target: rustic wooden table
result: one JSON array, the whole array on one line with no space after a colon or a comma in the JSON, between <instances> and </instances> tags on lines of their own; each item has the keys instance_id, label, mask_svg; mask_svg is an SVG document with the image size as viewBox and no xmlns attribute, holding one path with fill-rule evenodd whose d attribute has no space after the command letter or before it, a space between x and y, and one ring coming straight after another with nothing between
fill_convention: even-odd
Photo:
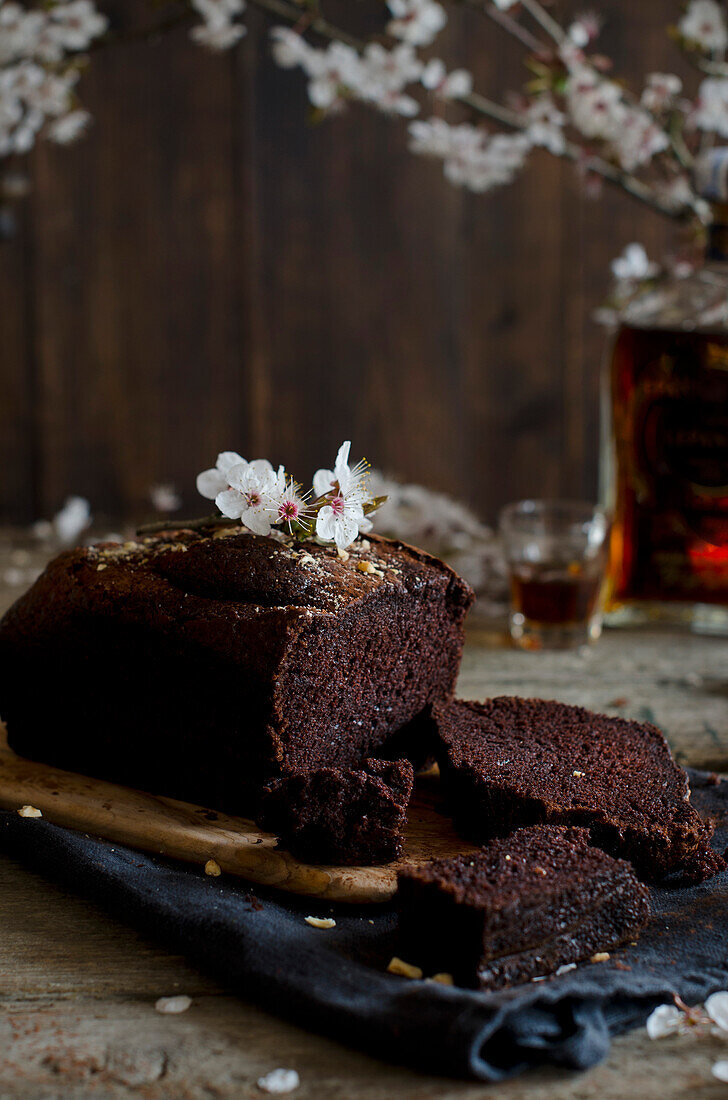
<instances>
[{"instance_id":1,"label":"rustic wooden table","mask_svg":"<svg viewBox=\"0 0 728 1100\"><path fill-rule=\"evenodd\" d=\"M45 881L4 857L0 861L0 1100L72 1100L135 1097L195 1100L260 1097L256 1078L278 1066L297 1069L301 1079L296 1100L370 1100L497 1097L501 1100L626 1100L664 1100L691 1095L707 1098L725 1096L725 1087L710 1078L710 1065L726 1051L718 1039L671 1038L651 1043L642 1029L617 1040L608 1059L589 1073L537 1072L495 1087L434 1078L383 1063L288 1024L232 996L158 943L148 941L95 907ZM588 654L524 654L505 648L498 636L480 628L472 632L464 656L459 693L477 698L500 693L537 694L657 722L664 728L681 762L728 771L728 641L646 633L609 633ZM194 1002L184 1015L162 1016L153 1009L157 997L174 993L187 993ZM20 590L17 572L0 586L0 613Z\"/></svg>"}]
</instances>

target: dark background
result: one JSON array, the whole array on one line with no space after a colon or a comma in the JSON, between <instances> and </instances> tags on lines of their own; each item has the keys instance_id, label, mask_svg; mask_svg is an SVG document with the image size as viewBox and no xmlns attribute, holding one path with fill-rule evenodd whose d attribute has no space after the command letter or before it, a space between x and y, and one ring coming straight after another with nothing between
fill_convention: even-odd
<instances>
[{"instance_id":1,"label":"dark background","mask_svg":"<svg viewBox=\"0 0 728 1100\"><path fill-rule=\"evenodd\" d=\"M28 162L34 191L18 210L18 233L0 247L0 516L20 523L55 511L69 492L88 496L95 512L111 516L148 513L148 487L169 480L184 490L186 510L201 513L193 479L223 448L284 463L302 479L330 461L343 437L379 467L463 496L489 519L504 501L530 494L593 495L596 491L599 367L607 340L589 316L607 290L609 261L635 238L658 255L670 238L670 226L617 192L596 202L582 196L574 168L538 151L517 183L483 197L457 190L443 180L441 166L407 153L405 126L359 106L318 126L309 126L303 75L276 68L269 57L266 19L249 10L247 38L229 54L213 55L190 42L183 27L158 41L121 41L96 57L79 90L96 121L87 137L71 149L41 143ZM664 29L679 7L660 0L606 0L599 7L608 20L601 46L627 74L683 70ZM519 90L525 78L519 47L475 12L461 13L431 52L474 69L479 91ZM102 4L120 29L149 21L148 5ZM341 0L340 11L363 10L351 0Z\"/></svg>"}]
</instances>

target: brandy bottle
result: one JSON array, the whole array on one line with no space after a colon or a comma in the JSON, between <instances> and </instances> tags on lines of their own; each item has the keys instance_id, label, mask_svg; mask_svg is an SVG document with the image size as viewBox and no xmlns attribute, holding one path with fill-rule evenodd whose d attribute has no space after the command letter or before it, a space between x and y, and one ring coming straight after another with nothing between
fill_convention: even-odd
<instances>
[{"instance_id":1,"label":"brandy bottle","mask_svg":"<svg viewBox=\"0 0 728 1100\"><path fill-rule=\"evenodd\" d=\"M613 625L660 623L684 626L699 632L728 634L728 149L712 150L703 166L701 191L714 208L705 265L691 275L655 285L637 297L624 309L612 354L608 383L611 417L603 453L603 502L613 515L606 602L607 622Z\"/></svg>"}]
</instances>

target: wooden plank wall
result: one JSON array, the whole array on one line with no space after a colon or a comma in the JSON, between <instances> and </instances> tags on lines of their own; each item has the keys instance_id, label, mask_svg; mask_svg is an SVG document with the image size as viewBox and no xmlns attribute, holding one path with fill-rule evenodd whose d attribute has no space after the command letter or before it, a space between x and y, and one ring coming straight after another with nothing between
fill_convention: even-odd
<instances>
[{"instance_id":1,"label":"wooden plank wall","mask_svg":"<svg viewBox=\"0 0 728 1100\"><path fill-rule=\"evenodd\" d=\"M605 338L588 317L605 290L607 262L633 238L660 252L670 229L619 194L596 203L582 197L573 169L539 153L518 183L483 198L455 190L443 180L439 166L407 154L403 125L358 108L319 126L307 126L303 78L275 68L268 56L265 20L250 12L248 38L229 56L210 55L189 43L183 29L160 41L119 44L98 56L81 88L96 121L87 139L67 150L42 144L29 162L34 192L20 210L16 239L0 245L0 508L1 519L24 522L55 510L68 492L87 495L97 513L115 516L144 513L149 484L170 480L185 490L185 508L199 511L193 477L222 447L283 462L304 477L329 458L344 436L378 465L467 498L489 519L506 500L529 494L592 495L596 487L598 371ZM609 20L603 45L634 73L673 66L674 50L664 35L665 5L659 0L614 0L601 6ZM474 68L483 91L520 87L523 77L518 47L472 13L439 44L444 57L455 51ZM129 4L118 2L116 22L135 19Z\"/></svg>"}]
</instances>

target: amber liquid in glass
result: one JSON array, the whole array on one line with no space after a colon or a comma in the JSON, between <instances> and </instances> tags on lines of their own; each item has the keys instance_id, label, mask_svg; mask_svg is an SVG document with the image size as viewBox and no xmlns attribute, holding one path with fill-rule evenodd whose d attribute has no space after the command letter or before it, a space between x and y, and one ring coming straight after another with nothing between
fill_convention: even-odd
<instances>
[{"instance_id":1,"label":"amber liquid in glass","mask_svg":"<svg viewBox=\"0 0 728 1100\"><path fill-rule=\"evenodd\" d=\"M586 623L595 611L601 583L601 575L599 571L591 575L584 572L579 565L565 568L549 566L513 566L511 576L512 609L522 615L531 625L561 625Z\"/></svg>"}]
</instances>

